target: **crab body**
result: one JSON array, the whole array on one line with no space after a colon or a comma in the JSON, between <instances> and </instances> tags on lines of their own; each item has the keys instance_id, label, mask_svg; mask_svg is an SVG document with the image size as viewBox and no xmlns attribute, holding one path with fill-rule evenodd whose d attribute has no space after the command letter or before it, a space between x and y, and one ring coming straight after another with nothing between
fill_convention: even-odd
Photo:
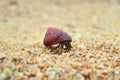
<instances>
[{"instance_id":1,"label":"crab body","mask_svg":"<svg viewBox=\"0 0 120 80\"><path fill-rule=\"evenodd\" d=\"M72 40L71 36L67 34L67 33L62 31L62 30L56 28L50 27L49 27L45 35L44 40L43 42L46 47L48 47L54 44L59 44L59 46L57 46L66 50L70 50L71 46L71 44L69 44L73 41Z\"/></svg>"}]
</instances>

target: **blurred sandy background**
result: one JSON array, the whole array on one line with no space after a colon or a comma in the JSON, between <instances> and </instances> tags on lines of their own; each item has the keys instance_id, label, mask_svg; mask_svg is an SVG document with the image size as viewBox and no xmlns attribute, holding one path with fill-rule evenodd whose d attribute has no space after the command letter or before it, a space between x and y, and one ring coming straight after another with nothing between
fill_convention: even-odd
<instances>
[{"instance_id":1,"label":"blurred sandy background","mask_svg":"<svg viewBox=\"0 0 120 80\"><path fill-rule=\"evenodd\" d=\"M11 66L13 62L8 62L13 60L13 58L19 59L17 58L19 58L27 62L27 60L25 60L32 57L27 54L32 50L32 54L37 54L37 56L31 58L35 58L43 53L46 53L46 49L44 48L43 41L44 35L46 31L49 26L55 27L63 30L71 35L73 39L72 45L77 51L81 53L80 49L84 48L85 46L89 46L89 42L97 46L96 44L97 40L100 44L103 42L112 44L117 47L116 49L118 50L115 58L116 58L114 63L118 66L117 67L116 71L120 70L120 66L117 60L119 60L120 61L119 55L120 33L120 0L0 0L0 57L1 61L0 66L0 73L1 79L17 79L16 77L15 77L6 78L7 74L6 76L7 71L10 75L11 74L13 69L10 68L6 70L7 66ZM103 73L99 74L95 77L90 77L97 80L99 75L103 75L101 79L101 76L99 80L108 79L108 76L107 77L102 74ZM120 79L119 74L120 76L120 72L117 72L116 77L109 77L112 80L115 78L118 80ZM28 79L27 77L23 78L23 73L21 70L21 73L17 75L20 76L20 78L18 77L19 79ZM109 63L110 67L113 64L111 62L110 64L108 59L105 63ZM5 56L6 59L3 63L2 60ZM23 52L25 48L28 52ZM46 54L45 56L51 56L50 54ZM65 56L65 59L69 60L67 56ZM89 53L86 48L84 51ZM74 63L74 59L70 62ZM18 63L23 66L25 64ZM82 42L86 44L85 45L81 44ZM26 62L25 65L29 66ZM27 67L26 69L30 69L31 68ZM84 39L80 42L78 42L82 39ZM59 54L55 56L59 57ZM106 58L106 57L102 55L102 57ZM38 65L38 62L34 64ZM54 63L53 67L54 69L55 65ZM65 71L67 67L64 67ZM72 53L78 53L76 52L72 51L74 52ZM105 66L103 68L106 70ZM35 79L39 79L37 78L32 78ZM41 79L45 79L43 78L38 78ZM33 51L37 49L37 51ZM98 72L102 72L101 70ZM22 74L22 78L21 78L21 74ZM83 61L82 58L81 61ZM68 66L70 66L69 63ZM13 73L15 73L14 70ZM105 52L108 53L110 52ZM86 62L86 57L85 60ZM97 73L96 71L95 74ZM67 79L69 78L64 78ZM71 60L71 56L70 59Z\"/></svg>"},{"instance_id":2,"label":"blurred sandy background","mask_svg":"<svg viewBox=\"0 0 120 80\"><path fill-rule=\"evenodd\" d=\"M47 27L51 26L60 28L66 30L68 30L71 35L72 32L80 34L81 33L92 32L96 31L99 33L103 33L103 32L107 33L111 33L111 32L115 33L119 33L120 31L120 1L118 0L59 0L61 1L55 0L31 0L0 0L0 38L7 39L5 40L10 40L10 38L15 38L14 40L18 42L22 42L18 39L20 39L20 37L25 36L30 38L32 38L28 36L32 36L38 35L39 38L33 40L33 42L37 41L35 40L42 41L43 35L45 32Z\"/></svg>"}]
</instances>

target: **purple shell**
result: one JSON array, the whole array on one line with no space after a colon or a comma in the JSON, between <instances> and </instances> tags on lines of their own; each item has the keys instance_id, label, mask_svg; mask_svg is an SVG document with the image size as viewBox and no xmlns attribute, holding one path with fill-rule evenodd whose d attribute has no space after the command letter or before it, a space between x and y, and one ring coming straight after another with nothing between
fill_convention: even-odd
<instances>
[{"instance_id":1,"label":"purple shell","mask_svg":"<svg viewBox=\"0 0 120 80\"><path fill-rule=\"evenodd\" d=\"M45 46L50 46L50 45L59 43L63 41L67 41L66 40L71 42L72 40L71 36L70 36L65 32L64 32L59 29L51 27L49 27L45 35L44 40L43 42Z\"/></svg>"},{"instance_id":2,"label":"purple shell","mask_svg":"<svg viewBox=\"0 0 120 80\"><path fill-rule=\"evenodd\" d=\"M59 43L63 41L70 41L71 43L72 39L71 36L69 36L66 32L62 32L62 34L54 41L58 43Z\"/></svg>"}]
</instances>

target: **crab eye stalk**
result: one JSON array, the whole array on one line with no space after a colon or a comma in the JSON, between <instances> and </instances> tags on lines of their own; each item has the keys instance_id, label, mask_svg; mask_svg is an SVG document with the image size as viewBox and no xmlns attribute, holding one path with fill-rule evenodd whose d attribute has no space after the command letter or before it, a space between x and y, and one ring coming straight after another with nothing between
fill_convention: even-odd
<instances>
[{"instance_id":1,"label":"crab eye stalk","mask_svg":"<svg viewBox=\"0 0 120 80\"><path fill-rule=\"evenodd\" d=\"M55 44L60 44L55 48L59 48L69 51L71 48L72 47L70 43L72 42L72 40L71 36L67 34L67 33L62 31L62 30L56 28L50 27L47 29L47 31L44 38L43 43L46 47L50 47Z\"/></svg>"}]
</instances>

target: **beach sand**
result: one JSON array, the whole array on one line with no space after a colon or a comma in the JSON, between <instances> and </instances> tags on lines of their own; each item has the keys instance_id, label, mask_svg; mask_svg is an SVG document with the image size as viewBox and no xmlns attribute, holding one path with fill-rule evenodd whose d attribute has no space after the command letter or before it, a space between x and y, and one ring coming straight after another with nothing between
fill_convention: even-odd
<instances>
[{"instance_id":1,"label":"beach sand","mask_svg":"<svg viewBox=\"0 0 120 80\"><path fill-rule=\"evenodd\" d=\"M61 0L7 0L0 0L0 80L120 80L120 1L118 0ZM73 48L69 52L65 52L62 50L57 53L56 54L49 49L44 46L43 41L46 32L48 27L54 27L62 30L63 31L68 33L72 38L71 44Z\"/></svg>"}]
</instances>

